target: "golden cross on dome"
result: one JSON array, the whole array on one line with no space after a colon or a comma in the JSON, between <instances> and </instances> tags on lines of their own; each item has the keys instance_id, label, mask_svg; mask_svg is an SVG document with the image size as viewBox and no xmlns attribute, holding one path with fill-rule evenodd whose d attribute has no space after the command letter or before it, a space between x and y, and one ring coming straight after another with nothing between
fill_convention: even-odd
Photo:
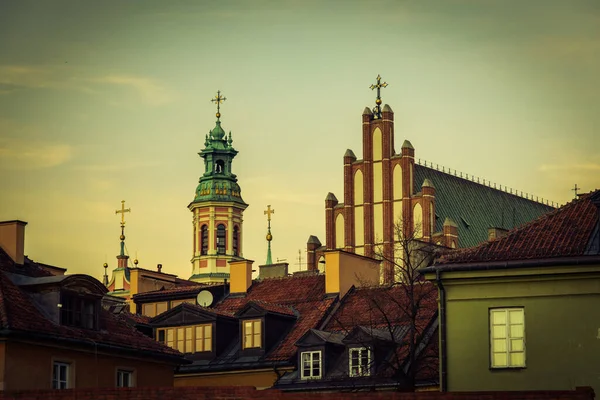
<instances>
[{"instance_id":1,"label":"golden cross on dome","mask_svg":"<svg viewBox=\"0 0 600 400\"><path fill-rule=\"evenodd\" d=\"M217 112L216 114L217 118L220 118L221 114L220 113L220 104L227 99L226 98L226 97L221 96L220 91L219 89L214 99L211 100L211 101L216 103L217 107Z\"/></svg>"},{"instance_id":2,"label":"golden cross on dome","mask_svg":"<svg viewBox=\"0 0 600 400\"><path fill-rule=\"evenodd\" d=\"M125 200L122 200L121 203L121 209L114 212L117 214L121 213L121 226L123 226L125 225L125 221L124 216L126 212L131 212L131 208L125 209Z\"/></svg>"},{"instance_id":3,"label":"golden cross on dome","mask_svg":"<svg viewBox=\"0 0 600 400\"><path fill-rule=\"evenodd\" d=\"M276 211L273 209L271 209L271 205L267 205L267 210L264 211L264 215L267 215L268 219L269 223L271 219L271 214L272 214Z\"/></svg>"}]
</instances>

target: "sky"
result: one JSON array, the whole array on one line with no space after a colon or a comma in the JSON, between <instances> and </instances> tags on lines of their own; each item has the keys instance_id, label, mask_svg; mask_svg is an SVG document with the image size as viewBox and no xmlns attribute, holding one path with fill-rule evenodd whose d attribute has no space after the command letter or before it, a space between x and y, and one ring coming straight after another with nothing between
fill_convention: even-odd
<instances>
[{"instance_id":1,"label":"sky","mask_svg":"<svg viewBox=\"0 0 600 400\"><path fill-rule=\"evenodd\" d=\"M164 271L186 278L191 275L192 215L188 209L204 165L197 153L203 148L205 135L215 126L215 108L211 100L219 89L227 99L221 107L222 127L233 135L233 146L240 152L232 164L245 201L243 255L261 265L266 261L266 205L272 205L273 260L288 260L291 272L299 269L298 250L305 263L305 246L310 234L325 240L324 201L328 191L343 199L343 154L349 148L362 158L361 115L365 106L374 107L375 95L369 88L379 73L389 86L381 91L384 100L395 112L395 148L398 153L403 139L411 140L418 158L563 204L573 198L574 183L587 192L600 187L600 3L596 0L371 0L367 1L259 0L248 1L0 0L0 220L27 220L25 253L34 260L101 277L104 261L116 268L120 230L116 211L126 199L127 214L126 245L131 258L138 258L140 267L153 269L161 262Z\"/></svg>"}]
</instances>

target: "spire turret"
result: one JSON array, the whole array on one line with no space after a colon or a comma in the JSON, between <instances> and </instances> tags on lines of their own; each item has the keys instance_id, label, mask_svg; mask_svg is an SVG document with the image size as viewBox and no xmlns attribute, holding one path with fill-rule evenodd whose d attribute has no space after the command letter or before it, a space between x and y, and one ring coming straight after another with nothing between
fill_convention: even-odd
<instances>
[{"instance_id":1,"label":"spire turret","mask_svg":"<svg viewBox=\"0 0 600 400\"><path fill-rule=\"evenodd\" d=\"M271 265L272 263L271 246L272 237L273 239L271 232L271 215L276 211L273 209L271 209L271 205L267 205L267 210L264 211L264 215L267 215L268 227L268 231L266 237L268 244L267 257L265 265Z\"/></svg>"},{"instance_id":2,"label":"spire turret","mask_svg":"<svg viewBox=\"0 0 600 400\"><path fill-rule=\"evenodd\" d=\"M120 242L120 253L117 257L118 261L118 268L127 268L128 257L125 253L125 237L124 233L125 223L125 212L131 212L130 208L125 209L125 200L121 200L121 209L115 211L115 214L121 214L121 220L120 225L121 229Z\"/></svg>"}]
</instances>

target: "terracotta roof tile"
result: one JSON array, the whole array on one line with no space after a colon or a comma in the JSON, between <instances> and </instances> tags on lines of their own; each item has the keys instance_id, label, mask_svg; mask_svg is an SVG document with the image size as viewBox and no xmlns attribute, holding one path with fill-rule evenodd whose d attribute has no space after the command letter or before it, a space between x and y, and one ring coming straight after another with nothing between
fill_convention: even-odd
<instances>
[{"instance_id":1,"label":"terracotta roof tile","mask_svg":"<svg viewBox=\"0 0 600 400\"><path fill-rule=\"evenodd\" d=\"M266 311L280 314L290 316L296 316L296 314L291 306L269 303L264 301L258 300L253 300L249 302L257 305Z\"/></svg>"},{"instance_id":2,"label":"terracotta roof tile","mask_svg":"<svg viewBox=\"0 0 600 400\"><path fill-rule=\"evenodd\" d=\"M595 198L600 198L600 190L582 196L578 199L523 226L510 232L505 236L495 240L486 242L478 246L467 249L462 249L448 253L436 261L436 265L443 264L484 262L534 259L558 257L579 256L584 255L586 248L595 226L598 222L598 207L591 202Z\"/></svg>"}]
</instances>

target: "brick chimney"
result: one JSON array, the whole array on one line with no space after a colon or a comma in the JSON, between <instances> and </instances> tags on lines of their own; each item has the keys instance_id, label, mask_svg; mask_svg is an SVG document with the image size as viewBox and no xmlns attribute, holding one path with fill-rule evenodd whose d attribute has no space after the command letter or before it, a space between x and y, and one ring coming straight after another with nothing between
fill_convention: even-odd
<instances>
[{"instance_id":1,"label":"brick chimney","mask_svg":"<svg viewBox=\"0 0 600 400\"><path fill-rule=\"evenodd\" d=\"M311 271L314 270L318 270L316 255L316 250L321 247L321 243L317 237L311 234L307 242L307 270Z\"/></svg>"},{"instance_id":2,"label":"brick chimney","mask_svg":"<svg viewBox=\"0 0 600 400\"><path fill-rule=\"evenodd\" d=\"M496 227L491 227L489 228L488 229L488 240L491 241L498 239L506 235L508 231L507 229Z\"/></svg>"},{"instance_id":3,"label":"brick chimney","mask_svg":"<svg viewBox=\"0 0 600 400\"><path fill-rule=\"evenodd\" d=\"M24 238L26 222L18 220L12 220L10 221L6 221L0 222L0 246L11 258L16 264L23 265L24 263Z\"/></svg>"},{"instance_id":4,"label":"brick chimney","mask_svg":"<svg viewBox=\"0 0 600 400\"><path fill-rule=\"evenodd\" d=\"M279 262L281 263L276 263L265 265L259 265L259 274L258 279L270 278L277 278L286 277L288 274L288 268L289 264L285 262Z\"/></svg>"},{"instance_id":5,"label":"brick chimney","mask_svg":"<svg viewBox=\"0 0 600 400\"><path fill-rule=\"evenodd\" d=\"M243 259L229 262L230 268L230 293L246 293L248 289L252 284L252 266L254 261L250 260Z\"/></svg>"}]
</instances>

